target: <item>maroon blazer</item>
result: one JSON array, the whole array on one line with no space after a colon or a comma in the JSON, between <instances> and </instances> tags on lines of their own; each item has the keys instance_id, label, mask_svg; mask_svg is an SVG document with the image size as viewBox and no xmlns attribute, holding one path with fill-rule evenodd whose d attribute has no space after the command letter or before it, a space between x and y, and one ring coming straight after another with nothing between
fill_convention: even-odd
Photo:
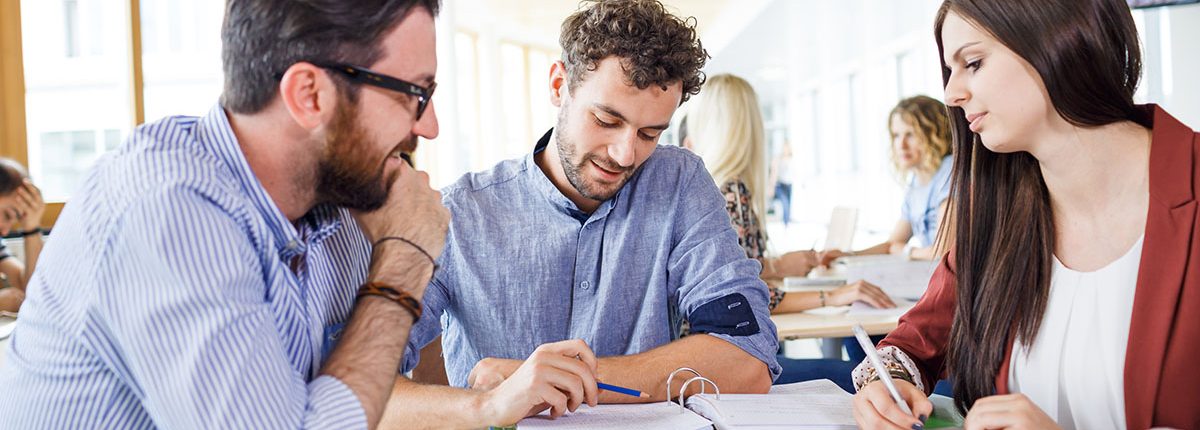
<instances>
[{"instance_id":1,"label":"maroon blazer","mask_svg":"<svg viewBox=\"0 0 1200 430\"><path fill-rule=\"evenodd\" d=\"M1127 428L1144 429L1154 426L1165 426L1186 429L1200 429L1200 223L1197 219L1196 189L1200 189L1200 136L1157 106L1148 104L1144 108L1152 117L1152 142L1149 167L1150 202L1131 320L1124 374ZM890 345L902 349L916 362L927 389L931 389L939 377L945 377L944 359L956 305L956 278L952 255L942 261L931 279L929 288L918 304L901 318L898 327L881 342L880 347ZM1008 393L1008 372L1013 342L1010 338L1008 349L995 381L998 395Z\"/></svg>"}]
</instances>

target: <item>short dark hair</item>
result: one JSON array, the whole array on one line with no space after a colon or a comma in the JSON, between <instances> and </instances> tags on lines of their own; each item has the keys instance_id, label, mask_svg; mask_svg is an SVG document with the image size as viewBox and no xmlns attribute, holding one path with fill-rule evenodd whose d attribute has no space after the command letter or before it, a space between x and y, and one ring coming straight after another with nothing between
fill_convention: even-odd
<instances>
[{"instance_id":1,"label":"short dark hair","mask_svg":"<svg viewBox=\"0 0 1200 430\"><path fill-rule=\"evenodd\" d=\"M588 0L592 4L570 15L561 26L560 43L563 50L562 58L567 74L569 88L575 88L588 72L594 71L601 60L611 56L620 58L629 83L642 90L654 84L664 88L676 82L682 82L682 102L699 92L706 77L701 70L709 57L697 35L695 17L682 19L672 14L657 0Z\"/></svg>"},{"instance_id":2,"label":"short dark hair","mask_svg":"<svg viewBox=\"0 0 1200 430\"><path fill-rule=\"evenodd\" d=\"M222 106L234 112L248 114L259 112L267 106L278 90L278 76L299 61L320 61L337 62L369 67L382 57L380 45L384 36L415 8L424 8L436 17L441 0L305 0L228 0L222 32L225 85L221 100ZM350 85L340 77L334 77L341 91L352 103L357 101L356 87Z\"/></svg>"},{"instance_id":3,"label":"short dark hair","mask_svg":"<svg viewBox=\"0 0 1200 430\"><path fill-rule=\"evenodd\" d=\"M27 170L18 161L5 157L0 157L0 195L7 195L13 192L22 186L25 179L29 178Z\"/></svg>"}]
</instances>

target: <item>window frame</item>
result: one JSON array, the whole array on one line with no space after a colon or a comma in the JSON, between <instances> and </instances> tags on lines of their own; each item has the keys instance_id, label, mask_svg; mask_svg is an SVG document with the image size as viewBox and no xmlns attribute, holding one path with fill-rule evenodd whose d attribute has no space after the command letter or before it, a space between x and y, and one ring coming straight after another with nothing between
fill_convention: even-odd
<instances>
[{"instance_id":1,"label":"window frame","mask_svg":"<svg viewBox=\"0 0 1200 430\"><path fill-rule=\"evenodd\" d=\"M26 97L24 73L20 0L0 1L0 154L14 159L27 166L29 152L25 109ZM133 128L144 123L144 82L142 64L142 53L140 0L126 0L125 4L130 18L126 41L129 45L129 83ZM53 227L66 201L49 201L40 224L44 228Z\"/></svg>"}]
</instances>

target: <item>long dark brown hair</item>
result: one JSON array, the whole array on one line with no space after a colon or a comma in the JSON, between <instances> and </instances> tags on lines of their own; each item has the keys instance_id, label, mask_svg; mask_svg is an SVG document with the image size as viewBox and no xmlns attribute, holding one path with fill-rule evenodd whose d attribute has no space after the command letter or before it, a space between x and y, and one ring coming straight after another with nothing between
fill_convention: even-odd
<instances>
[{"instance_id":1,"label":"long dark brown hair","mask_svg":"<svg viewBox=\"0 0 1200 430\"><path fill-rule=\"evenodd\" d=\"M1005 154L989 151L971 131L962 108L949 108L956 161L952 172L951 212L957 228L951 255L956 266L957 304L946 361L952 375L957 407L965 413L977 399L995 394L995 380L1010 341L1014 336L1027 346L1036 338L1048 300L1056 232L1049 194L1036 159L1027 152ZM941 34L946 14L953 13L990 35L1030 64L1038 73L1058 114L1073 126L1092 127L1130 120L1146 125L1148 121L1132 100L1140 76L1141 56L1136 29L1129 9L1124 0L945 0L938 13L934 29L940 55L944 85L950 79Z\"/></svg>"}]
</instances>

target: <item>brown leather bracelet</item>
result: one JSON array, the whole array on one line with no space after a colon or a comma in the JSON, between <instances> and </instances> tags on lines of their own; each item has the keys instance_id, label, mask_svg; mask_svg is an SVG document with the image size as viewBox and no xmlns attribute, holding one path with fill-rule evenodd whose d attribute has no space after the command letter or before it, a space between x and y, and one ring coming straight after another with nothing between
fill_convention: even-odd
<instances>
[{"instance_id":1,"label":"brown leather bracelet","mask_svg":"<svg viewBox=\"0 0 1200 430\"><path fill-rule=\"evenodd\" d=\"M409 312L413 319L414 324L421 317L423 310L422 303L406 292L397 289L387 284L372 281L361 286L355 298L360 299L365 296L379 296L390 300L396 303Z\"/></svg>"}]
</instances>

